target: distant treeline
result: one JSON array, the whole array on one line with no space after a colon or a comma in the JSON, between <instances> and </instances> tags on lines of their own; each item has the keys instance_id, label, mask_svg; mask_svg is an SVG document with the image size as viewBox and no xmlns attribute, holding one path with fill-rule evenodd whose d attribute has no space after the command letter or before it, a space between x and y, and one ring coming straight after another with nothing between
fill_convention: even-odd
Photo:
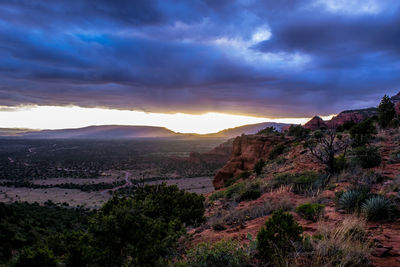
<instances>
[{"instance_id":1,"label":"distant treeline","mask_svg":"<svg viewBox=\"0 0 400 267\"><path fill-rule=\"evenodd\" d=\"M84 184L64 183L52 185L44 185L36 184L26 181L6 181L4 182L0 182L0 186L12 187L16 187L20 188L23 187L37 189L57 188L70 189L78 189L86 192L97 191L115 188L116 187L121 186L126 184L126 181L118 181L111 183L104 183L104 182L93 184Z\"/></svg>"}]
</instances>

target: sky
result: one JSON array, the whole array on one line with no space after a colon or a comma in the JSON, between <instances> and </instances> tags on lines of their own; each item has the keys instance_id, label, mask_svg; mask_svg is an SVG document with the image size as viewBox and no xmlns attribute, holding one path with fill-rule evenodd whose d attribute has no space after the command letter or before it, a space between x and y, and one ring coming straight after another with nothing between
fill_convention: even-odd
<instances>
[{"instance_id":1,"label":"sky","mask_svg":"<svg viewBox=\"0 0 400 267\"><path fill-rule=\"evenodd\" d=\"M395 95L400 89L400 0L292 0L270 1L242 0L195 0L191 1L165 0L85 0L77 1L55 0L7 0L0 3L0 126L43 128L69 127L70 123L60 124L60 122L81 118L73 113L79 110L82 117L88 117L86 124L98 124L98 118L129 111L124 124L138 123L144 114L148 114L143 124L155 125L167 117L182 123L182 113L189 123L202 115L208 123L193 123L193 132L208 131L221 127L221 115L227 116L222 121L234 120L230 125L245 124L267 119L283 119L291 118L293 122L316 115L335 114L343 110L376 106L384 94ZM38 116L46 107L58 112L60 118L57 123L50 119L50 114ZM27 120L19 119L25 113Z\"/></svg>"}]
</instances>

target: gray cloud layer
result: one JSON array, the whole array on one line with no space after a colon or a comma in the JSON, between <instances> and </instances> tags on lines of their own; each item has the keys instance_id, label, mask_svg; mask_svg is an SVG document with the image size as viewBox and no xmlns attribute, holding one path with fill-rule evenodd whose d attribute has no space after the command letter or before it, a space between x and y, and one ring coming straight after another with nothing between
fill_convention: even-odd
<instances>
[{"instance_id":1,"label":"gray cloud layer","mask_svg":"<svg viewBox=\"0 0 400 267\"><path fill-rule=\"evenodd\" d=\"M324 1L215 1L208 0L186 1L165 0L117 1L25 1L11 0L0 4L0 105L11 106L23 104L99 106L161 112L193 112L216 111L268 116L307 116L334 113L346 108L356 108L374 105L382 95L396 93L400 88L400 13L398 1L347 1L347 6L343 6L343 1L328 0Z\"/></svg>"}]
</instances>

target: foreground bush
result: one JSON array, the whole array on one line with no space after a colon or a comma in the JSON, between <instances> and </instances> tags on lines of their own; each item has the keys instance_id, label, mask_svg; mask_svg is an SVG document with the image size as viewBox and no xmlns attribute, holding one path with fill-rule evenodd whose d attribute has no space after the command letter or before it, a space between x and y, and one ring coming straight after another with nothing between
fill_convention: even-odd
<instances>
[{"instance_id":1,"label":"foreground bush","mask_svg":"<svg viewBox=\"0 0 400 267\"><path fill-rule=\"evenodd\" d=\"M218 191L212 194L209 198L209 200L213 201L220 198L230 199L233 200L241 202L239 201L253 200L259 198L263 192L260 183L258 182L243 181L232 185L228 187L224 190L222 191Z\"/></svg>"},{"instance_id":2,"label":"foreground bush","mask_svg":"<svg viewBox=\"0 0 400 267\"><path fill-rule=\"evenodd\" d=\"M262 227L258 233L257 238L257 248L258 254L260 258L266 261L274 263L284 257L295 249L295 242L298 242L302 240L301 233L302 235L302 227L296 222L291 214L284 212L280 210L273 213L271 217L265 222L265 226Z\"/></svg>"},{"instance_id":3,"label":"foreground bush","mask_svg":"<svg viewBox=\"0 0 400 267\"><path fill-rule=\"evenodd\" d=\"M355 158L355 162L361 166L363 168L373 168L379 166L381 162L381 157L378 151L378 148L373 146L362 146L354 149L353 148L352 154L353 154Z\"/></svg>"},{"instance_id":4,"label":"foreground bush","mask_svg":"<svg viewBox=\"0 0 400 267\"><path fill-rule=\"evenodd\" d=\"M369 143L370 141L377 132L376 127L372 118L369 118L359 123L354 125L350 130L350 134L352 139L352 146L355 147L363 146Z\"/></svg>"},{"instance_id":5,"label":"foreground bush","mask_svg":"<svg viewBox=\"0 0 400 267\"><path fill-rule=\"evenodd\" d=\"M270 152L269 155L269 159L272 160L276 159L279 155L283 154L286 148L287 147L283 144L279 144L275 146L274 146Z\"/></svg>"},{"instance_id":6,"label":"foreground bush","mask_svg":"<svg viewBox=\"0 0 400 267\"><path fill-rule=\"evenodd\" d=\"M115 195L97 211L90 213L79 209L65 208L49 203L44 208L38 205L24 204L0 205L0 265L11 266L61 266L166 266L171 258L175 256L178 241L186 232L185 225L194 225L200 223L204 220L204 197L178 189L177 186L162 185L147 185L136 189L134 196L124 197ZM9 261L10 256L16 255Z\"/></svg>"},{"instance_id":7,"label":"foreground bush","mask_svg":"<svg viewBox=\"0 0 400 267\"><path fill-rule=\"evenodd\" d=\"M300 125L291 125L288 130L287 134L290 136L291 136L295 137L299 139L303 139L307 137L309 134L311 130L303 127Z\"/></svg>"},{"instance_id":8,"label":"foreground bush","mask_svg":"<svg viewBox=\"0 0 400 267\"><path fill-rule=\"evenodd\" d=\"M253 171L258 175L260 175L264 166L265 166L265 164L264 160L260 159L255 165L253 168ZM247 176L246 178L248 178Z\"/></svg>"},{"instance_id":9,"label":"foreground bush","mask_svg":"<svg viewBox=\"0 0 400 267\"><path fill-rule=\"evenodd\" d=\"M244 249L240 246L239 242L223 240L213 244L207 243L202 243L198 245L194 248L189 251L186 256L186 261L177 264L178 266L201 267L206 267L210 266L217 267L240 267L245 266L249 264L249 257Z\"/></svg>"},{"instance_id":10,"label":"foreground bush","mask_svg":"<svg viewBox=\"0 0 400 267\"><path fill-rule=\"evenodd\" d=\"M296 208L296 212L304 218L315 222L321 214L324 208L324 205L319 204L315 203L305 203L300 205Z\"/></svg>"},{"instance_id":11,"label":"foreground bush","mask_svg":"<svg viewBox=\"0 0 400 267\"><path fill-rule=\"evenodd\" d=\"M89 227L89 232L91 239L89 243L91 247L89 255L91 262L95 265L118 266L129 266L164 265L166 260L171 257L179 239L185 232L185 224L195 224L204 220L204 214L203 197L198 195L180 190L175 186L162 185L147 185L142 188L138 188L133 197L122 197L115 196L104 205L94 217Z\"/></svg>"},{"instance_id":12,"label":"foreground bush","mask_svg":"<svg viewBox=\"0 0 400 267\"><path fill-rule=\"evenodd\" d=\"M80 208L74 208L57 205L51 202L46 202L44 205L24 203L15 203L9 204L0 203L0 265L5 264L17 253L22 252L25 248L24 255L25 259L29 259L36 258L43 247L39 242L57 234L63 234L75 230L83 230L87 228L89 218L93 212Z\"/></svg>"},{"instance_id":13,"label":"foreground bush","mask_svg":"<svg viewBox=\"0 0 400 267\"><path fill-rule=\"evenodd\" d=\"M334 158L333 169L333 173L339 173L346 169L348 166L346 158L344 154L342 154Z\"/></svg>"},{"instance_id":14,"label":"foreground bush","mask_svg":"<svg viewBox=\"0 0 400 267\"><path fill-rule=\"evenodd\" d=\"M161 217L169 221L171 221L177 218L187 225L196 225L203 222L205 220L204 213L205 209L203 203L205 199L203 196L195 193L186 192L185 190L180 190L176 185L168 186L165 184L161 184L157 185L145 185L144 187L138 188L133 196L133 201L143 202L144 204L151 205L146 211L146 215L150 217Z\"/></svg>"},{"instance_id":15,"label":"foreground bush","mask_svg":"<svg viewBox=\"0 0 400 267\"><path fill-rule=\"evenodd\" d=\"M386 94L382 99L378 107L378 121L380 125L382 128L386 128L394 117L395 117L396 114L394 105L391 101L389 97Z\"/></svg>"},{"instance_id":16,"label":"foreground bush","mask_svg":"<svg viewBox=\"0 0 400 267\"><path fill-rule=\"evenodd\" d=\"M15 264L13 264L13 266L18 267L56 267L58 266L57 261L52 251L51 251L46 247L39 247L35 248L25 248L22 252L18 257Z\"/></svg>"}]
</instances>

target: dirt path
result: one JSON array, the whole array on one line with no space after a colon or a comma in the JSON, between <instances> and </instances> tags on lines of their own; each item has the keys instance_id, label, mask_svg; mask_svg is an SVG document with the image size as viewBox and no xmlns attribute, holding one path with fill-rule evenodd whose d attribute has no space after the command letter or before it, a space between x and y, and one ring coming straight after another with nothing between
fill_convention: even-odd
<instances>
[{"instance_id":1,"label":"dirt path","mask_svg":"<svg viewBox=\"0 0 400 267\"><path fill-rule=\"evenodd\" d=\"M130 177L130 173L127 171L123 171L125 174L125 184L111 189L108 189L100 191L100 194L103 196L109 196L109 191L114 192L122 188L131 186L132 184L132 183L129 178Z\"/></svg>"},{"instance_id":2,"label":"dirt path","mask_svg":"<svg viewBox=\"0 0 400 267\"><path fill-rule=\"evenodd\" d=\"M382 146L383 148L381 152L382 161L383 161L380 168L382 172L382 176L383 175L391 179L394 179L400 172L400 163L391 163L390 160L391 160L390 155L399 149L399 145L394 141L392 136L391 135L386 133L384 137L385 140L383 141Z\"/></svg>"}]
</instances>

